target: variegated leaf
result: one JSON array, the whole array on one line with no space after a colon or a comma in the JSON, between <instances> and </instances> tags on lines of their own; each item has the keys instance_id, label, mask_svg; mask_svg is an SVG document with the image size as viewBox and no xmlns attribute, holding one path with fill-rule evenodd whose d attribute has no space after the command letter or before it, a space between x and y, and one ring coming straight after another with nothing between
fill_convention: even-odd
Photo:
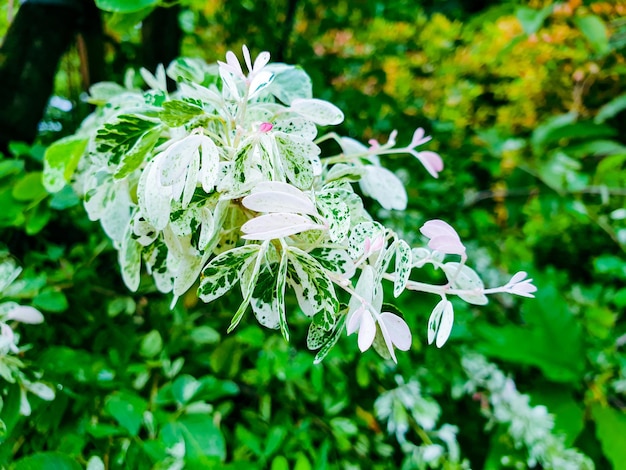
<instances>
[{"instance_id":1,"label":"variegated leaf","mask_svg":"<svg viewBox=\"0 0 626 470\"><path fill-rule=\"evenodd\" d=\"M338 302L333 285L320 263L307 253L295 247L288 247L288 254L290 266L288 271L290 283L296 294L300 307L306 315L313 316L321 312L323 317L320 322L325 329L331 328L335 321L335 315L338 309Z\"/></svg>"},{"instance_id":2,"label":"variegated leaf","mask_svg":"<svg viewBox=\"0 0 626 470\"><path fill-rule=\"evenodd\" d=\"M315 176L321 174L321 162L319 158L320 151L319 147L310 141L299 137L281 133L276 133L276 142L280 156L281 156L286 176L291 183L298 188L305 190L311 188Z\"/></svg>"},{"instance_id":3,"label":"variegated leaf","mask_svg":"<svg viewBox=\"0 0 626 470\"><path fill-rule=\"evenodd\" d=\"M396 248L395 259L395 268L394 291L394 297L398 297L405 288L410 276L413 261L412 258L412 252L410 246L403 240L399 240Z\"/></svg>"},{"instance_id":4,"label":"variegated leaf","mask_svg":"<svg viewBox=\"0 0 626 470\"><path fill-rule=\"evenodd\" d=\"M202 271L201 279L198 291L199 298L205 302L208 303L220 297L233 288L242 276L245 270L258 256L261 245L251 244L229 250L215 257Z\"/></svg>"},{"instance_id":5,"label":"variegated leaf","mask_svg":"<svg viewBox=\"0 0 626 470\"><path fill-rule=\"evenodd\" d=\"M338 125L343 121L344 117L343 112L333 104L322 100L312 98L310 99L296 99L292 101L290 109L295 112L319 125Z\"/></svg>"},{"instance_id":6,"label":"variegated leaf","mask_svg":"<svg viewBox=\"0 0 626 470\"><path fill-rule=\"evenodd\" d=\"M348 242L348 254L355 260L364 254L365 240L368 239L371 241L381 236L384 236L385 230L381 224L377 222L361 222L352 228Z\"/></svg>"},{"instance_id":7,"label":"variegated leaf","mask_svg":"<svg viewBox=\"0 0 626 470\"><path fill-rule=\"evenodd\" d=\"M349 209L342 199L343 191L335 192L324 192L317 195L317 204L321 215L326 220L331 241L340 243L346 238L349 231L351 222Z\"/></svg>"}]
</instances>

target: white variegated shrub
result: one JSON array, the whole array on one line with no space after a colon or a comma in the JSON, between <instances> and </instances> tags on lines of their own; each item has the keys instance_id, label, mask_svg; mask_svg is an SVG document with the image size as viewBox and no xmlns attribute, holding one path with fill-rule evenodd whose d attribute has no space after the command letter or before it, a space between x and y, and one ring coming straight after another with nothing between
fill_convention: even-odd
<instances>
[{"instance_id":1,"label":"white variegated shrub","mask_svg":"<svg viewBox=\"0 0 626 470\"><path fill-rule=\"evenodd\" d=\"M168 66L167 75L178 83L176 92L167 92L165 69L154 76L142 70L148 91L106 83L93 86L90 101L99 106L74 135L61 140L46 151L44 185L54 193L70 182L83 199L90 219L99 220L118 251L122 276L129 289L138 290L143 265L160 292L173 294L173 302L199 282L198 297L207 304L238 288L242 301L228 331L235 328L249 309L263 326L279 330L289 340L289 323L285 297L294 294L301 311L311 319L306 345L317 352L316 361L321 361L343 332L358 333L358 346L363 352L373 345L382 356L396 360L395 349L408 350L412 340L408 323L384 304L382 282L390 282L396 297L406 290L426 292L439 296L428 324L428 341L441 347L449 337L454 322L451 295L475 305L486 304L486 294L505 292L530 297L536 288L519 272L504 286L486 289L475 271L466 265L466 250L454 229L442 220L427 221L420 231L429 240L427 247L412 247L370 216L354 186L388 210L405 210L408 196L400 179L383 164L396 154L411 154L435 179L444 166L438 153L419 149L430 140L419 127L407 147L396 147L394 131L385 145L370 141L369 146L332 132L318 137L318 127L341 124L344 114L331 103L313 98L310 78L297 66L269 63L269 54L263 51L253 63L247 48L243 47L244 67L230 51L224 63L208 66L196 60L180 59ZM412 271L429 264L442 271L447 281L439 286L412 281ZM338 154L322 155L319 143L334 140Z\"/></svg>"}]
</instances>

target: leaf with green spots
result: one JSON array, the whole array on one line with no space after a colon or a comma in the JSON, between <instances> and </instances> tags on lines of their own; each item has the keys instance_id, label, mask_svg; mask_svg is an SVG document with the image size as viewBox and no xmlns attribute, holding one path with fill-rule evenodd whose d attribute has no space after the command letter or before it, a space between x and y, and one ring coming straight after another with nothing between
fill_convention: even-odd
<instances>
[{"instance_id":1,"label":"leaf with green spots","mask_svg":"<svg viewBox=\"0 0 626 470\"><path fill-rule=\"evenodd\" d=\"M172 100L162 103L163 110L159 114L160 117L165 124L171 127L178 127L184 125L193 118L204 113L203 109L200 107L181 100Z\"/></svg>"},{"instance_id":2,"label":"leaf with green spots","mask_svg":"<svg viewBox=\"0 0 626 470\"><path fill-rule=\"evenodd\" d=\"M355 260L364 254L365 240L368 239L372 242L379 237L384 236L385 230L381 224L377 222L361 222L352 228L348 242L348 252L352 258Z\"/></svg>"},{"instance_id":3,"label":"leaf with green spots","mask_svg":"<svg viewBox=\"0 0 626 470\"><path fill-rule=\"evenodd\" d=\"M256 258L262 245L252 244L232 249L222 253L216 257L203 269L198 294L201 300L208 303L220 297L233 288L243 275L243 273Z\"/></svg>"},{"instance_id":4,"label":"leaf with green spots","mask_svg":"<svg viewBox=\"0 0 626 470\"><path fill-rule=\"evenodd\" d=\"M295 247L288 247L288 253L290 265L288 270L290 285L294 289L299 304L303 312L308 316L314 317L316 321L319 321L322 327L328 330L335 324L335 318L339 304L332 283L319 262L309 254Z\"/></svg>"},{"instance_id":5,"label":"leaf with green spots","mask_svg":"<svg viewBox=\"0 0 626 470\"><path fill-rule=\"evenodd\" d=\"M44 155L43 186L50 192L58 192L69 182L88 143L88 139L80 136L69 136L56 141L47 148Z\"/></svg>"},{"instance_id":6,"label":"leaf with green spots","mask_svg":"<svg viewBox=\"0 0 626 470\"><path fill-rule=\"evenodd\" d=\"M394 297L398 297L402 292L404 290L409 279L412 267L412 252L410 246L403 240L399 240L396 249L395 258Z\"/></svg>"},{"instance_id":7,"label":"leaf with green spots","mask_svg":"<svg viewBox=\"0 0 626 470\"><path fill-rule=\"evenodd\" d=\"M350 278L354 275L356 268L352 259L345 249L321 247L313 249L310 253L320 264L326 270L335 274Z\"/></svg>"},{"instance_id":8,"label":"leaf with green spots","mask_svg":"<svg viewBox=\"0 0 626 470\"><path fill-rule=\"evenodd\" d=\"M331 191L318 194L317 199L317 206L321 214L327 222L329 227L328 232L332 242L341 242L346 238L350 228L350 212L348 206L342 200L344 196L343 191Z\"/></svg>"},{"instance_id":9,"label":"leaf with green spots","mask_svg":"<svg viewBox=\"0 0 626 470\"><path fill-rule=\"evenodd\" d=\"M319 157L320 149L317 145L310 141L299 137L281 133L277 133L276 138L276 142L280 156L282 157L285 173L288 179L292 184L300 189L308 189L312 186L314 177L321 173L321 163Z\"/></svg>"}]
</instances>

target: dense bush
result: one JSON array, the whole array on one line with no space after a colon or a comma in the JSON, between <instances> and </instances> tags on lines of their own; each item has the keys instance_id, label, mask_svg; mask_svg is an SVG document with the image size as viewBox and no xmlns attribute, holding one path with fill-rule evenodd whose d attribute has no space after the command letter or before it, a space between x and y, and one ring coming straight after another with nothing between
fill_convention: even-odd
<instances>
[{"instance_id":1,"label":"dense bush","mask_svg":"<svg viewBox=\"0 0 626 470\"><path fill-rule=\"evenodd\" d=\"M10 468L139 468L507 468L622 468L626 457L621 441L626 429L623 407L626 379L623 310L626 305L625 119L624 8L620 3L571 1L562 3L532 2L527 7L506 1L478 12L463 11L462 2L425 2L420 9L411 2L306 2L298 5L291 34L281 22L288 17L283 2L186 2L180 18L185 31L182 54L214 62L244 44L301 65L310 75L315 96L336 104L346 116L336 132L364 141L375 139L382 141L396 128L400 147L409 144L415 128L422 127L434 138L428 147L442 155L445 167L438 180L430 179L415 159L395 160L391 165L408 190L407 210L400 213L367 198L368 210L413 246L426 245L418 230L426 220L439 217L452 223L465 243L472 265L487 285L504 285L514 271L529 271L539 289L534 300L495 295L489 305L477 307L453 300L456 325L443 349L427 346L427 325L433 298L406 292L393 301L413 331L412 350L397 353L397 364L368 351L362 354L354 337L342 338L319 365L305 347L309 321L303 314L289 317L290 342L246 318L232 334L225 333L241 300L231 295L205 306L193 288L173 307L147 274L140 277L136 292L128 291L120 275L116 247L89 218L76 192L62 184L50 195L41 179L45 160L59 163L69 180L87 143L50 146L52 141L75 132L70 123L81 120L51 106L38 145L14 144L0 163L0 223L5 251L2 267L2 394L0 462ZM110 36L121 45L110 59L112 75L132 63L134 39L117 16L108 18ZM78 100L67 85L77 56L70 54L58 76L58 99ZM412 280L442 283L440 271L423 269ZM141 97L139 73L126 82ZM298 312L297 301L288 299L287 311Z\"/></svg>"}]
</instances>

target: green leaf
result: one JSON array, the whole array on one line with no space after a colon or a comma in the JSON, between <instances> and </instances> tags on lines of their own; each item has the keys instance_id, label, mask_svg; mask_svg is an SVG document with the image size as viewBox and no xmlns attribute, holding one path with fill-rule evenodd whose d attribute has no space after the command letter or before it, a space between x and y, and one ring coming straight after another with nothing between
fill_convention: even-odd
<instances>
[{"instance_id":1,"label":"green leaf","mask_svg":"<svg viewBox=\"0 0 626 470\"><path fill-rule=\"evenodd\" d=\"M602 106L598 111L594 119L594 123L602 123L611 118L615 117L619 113L626 109L626 92L614 98L607 103Z\"/></svg>"},{"instance_id":2,"label":"green leaf","mask_svg":"<svg viewBox=\"0 0 626 470\"><path fill-rule=\"evenodd\" d=\"M604 22L601 18L595 15L581 16L574 17L574 22L584 35L597 54L604 55L610 51L608 31Z\"/></svg>"},{"instance_id":3,"label":"green leaf","mask_svg":"<svg viewBox=\"0 0 626 470\"><path fill-rule=\"evenodd\" d=\"M557 289L556 280L553 276L534 274L535 284L539 287L534 300L525 300L522 305L522 312L526 325L522 326L509 325L501 327L496 327L488 325L476 326L476 332L483 338L479 346L479 351L489 356L520 364L537 366L548 379L557 382L578 382L584 374L585 357L581 327L579 321L572 313L567 303Z\"/></svg>"},{"instance_id":4,"label":"green leaf","mask_svg":"<svg viewBox=\"0 0 626 470\"><path fill-rule=\"evenodd\" d=\"M551 136L560 129L575 122L577 118L577 114L573 113L568 113L551 117L536 127L531 136L531 142L534 154L540 156L544 149L547 143L551 141Z\"/></svg>"},{"instance_id":5,"label":"green leaf","mask_svg":"<svg viewBox=\"0 0 626 470\"><path fill-rule=\"evenodd\" d=\"M96 0L96 4L101 10L118 13L131 13L151 7L155 7L159 5L160 0Z\"/></svg>"},{"instance_id":6,"label":"green leaf","mask_svg":"<svg viewBox=\"0 0 626 470\"><path fill-rule=\"evenodd\" d=\"M47 196L48 194L42 182L42 172L32 172L26 174L15 183L12 190L12 196L19 201L35 201L40 200Z\"/></svg>"},{"instance_id":7,"label":"green leaf","mask_svg":"<svg viewBox=\"0 0 626 470\"><path fill-rule=\"evenodd\" d=\"M161 432L160 437L167 447L171 448L182 440L185 445L185 461L189 466L189 468L203 468L202 465L209 465L213 463L224 461L226 454L226 446L224 437L222 433L215 424L212 417L206 414L190 414L181 416L164 426Z\"/></svg>"},{"instance_id":8,"label":"green leaf","mask_svg":"<svg viewBox=\"0 0 626 470\"><path fill-rule=\"evenodd\" d=\"M77 461L67 455L60 452L39 452L20 459L12 464L10 468L12 470L80 470L81 468Z\"/></svg>"},{"instance_id":9,"label":"green leaf","mask_svg":"<svg viewBox=\"0 0 626 470\"><path fill-rule=\"evenodd\" d=\"M148 358L152 358L159 354L163 348L163 342L162 338L160 334L157 330L152 330L146 335L142 339L139 352L141 356Z\"/></svg>"},{"instance_id":10,"label":"green leaf","mask_svg":"<svg viewBox=\"0 0 626 470\"><path fill-rule=\"evenodd\" d=\"M161 129L160 121L136 114L120 114L112 121L103 125L96 133L95 143L97 152L107 155L110 164L118 166L115 176L120 179L133 171L141 164L147 152L152 149L158 139Z\"/></svg>"},{"instance_id":11,"label":"green leaf","mask_svg":"<svg viewBox=\"0 0 626 470\"><path fill-rule=\"evenodd\" d=\"M171 127L176 127L181 126L188 122L192 118L201 114L204 112L202 108L184 101L179 100L165 101L162 106L163 110L158 114L164 123Z\"/></svg>"},{"instance_id":12,"label":"green leaf","mask_svg":"<svg viewBox=\"0 0 626 470\"><path fill-rule=\"evenodd\" d=\"M142 398L133 393L125 392L116 392L105 399L105 410L118 422L120 426L127 430L131 436L137 436L143 420L143 415L148 406L147 402Z\"/></svg>"},{"instance_id":13,"label":"green leaf","mask_svg":"<svg viewBox=\"0 0 626 470\"><path fill-rule=\"evenodd\" d=\"M172 383L171 390L172 394L177 402L183 406L193 399L196 393L203 385L193 377L189 375L181 375Z\"/></svg>"},{"instance_id":14,"label":"green leaf","mask_svg":"<svg viewBox=\"0 0 626 470\"><path fill-rule=\"evenodd\" d=\"M626 468L626 446L624 446L624 437L626 434L626 414L622 411L595 403L592 408L592 413L596 426L596 435L601 444L604 454L612 464L614 469L619 470Z\"/></svg>"},{"instance_id":15,"label":"green leaf","mask_svg":"<svg viewBox=\"0 0 626 470\"><path fill-rule=\"evenodd\" d=\"M552 11L552 4L540 10L537 10L532 8L521 6L516 11L516 16L523 28L525 33L530 35L536 33L543 25L543 24Z\"/></svg>"},{"instance_id":16,"label":"green leaf","mask_svg":"<svg viewBox=\"0 0 626 470\"><path fill-rule=\"evenodd\" d=\"M252 244L232 249L221 254L216 257L203 269L198 294L201 300L208 303L220 297L230 290L238 282L247 268L255 259L262 245Z\"/></svg>"},{"instance_id":17,"label":"green leaf","mask_svg":"<svg viewBox=\"0 0 626 470\"><path fill-rule=\"evenodd\" d=\"M44 161L43 184L48 191L52 193L60 191L70 180L85 150L88 140L87 138L78 136L70 136L61 139L55 142L46 149L44 156Z\"/></svg>"},{"instance_id":18,"label":"green leaf","mask_svg":"<svg viewBox=\"0 0 626 470\"><path fill-rule=\"evenodd\" d=\"M54 312L62 312L68 309L68 303L65 295L60 291L55 290L51 288L46 288L33 299L33 305L45 311Z\"/></svg>"}]
</instances>

